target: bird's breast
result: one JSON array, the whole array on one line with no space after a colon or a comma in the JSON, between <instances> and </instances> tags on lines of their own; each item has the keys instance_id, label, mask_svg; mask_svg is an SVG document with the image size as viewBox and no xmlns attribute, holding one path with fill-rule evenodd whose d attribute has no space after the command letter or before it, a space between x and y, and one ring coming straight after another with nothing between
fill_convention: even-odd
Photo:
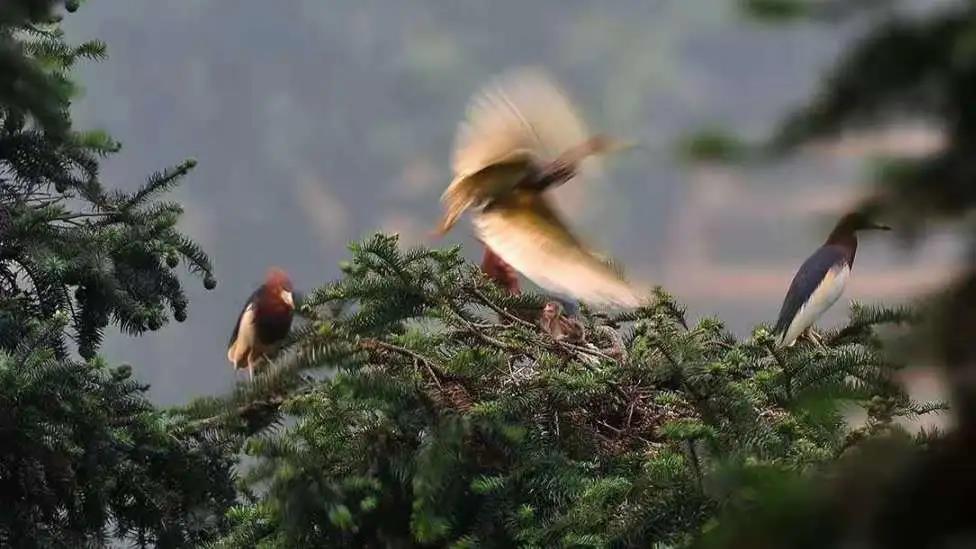
<instances>
[{"instance_id":1,"label":"bird's breast","mask_svg":"<svg viewBox=\"0 0 976 549\"><path fill-rule=\"evenodd\" d=\"M801 306L789 325L788 329L784 335L784 341L793 341L801 333L815 323L842 295L850 274L850 267L846 262L838 264L829 270Z\"/></svg>"},{"instance_id":2,"label":"bird's breast","mask_svg":"<svg viewBox=\"0 0 976 549\"><path fill-rule=\"evenodd\" d=\"M271 344L279 341L283 339L287 336L291 326L293 316L292 311L286 308L275 308L273 309L263 309L258 311L255 320L256 334L259 340L265 344Z\"/></svg>"},{"instance_id":3,"label":"bird's breast","mask_svg":"<svg viewBox=\"0 0 976 549\"><path fill-rule=\"evenodd\" d=\"M832 305L842 294L846 286L851 270L850 266L846 262L837 265L830 269L806 301L805 306L822 312Z\"/></svg>"}]
</instances>

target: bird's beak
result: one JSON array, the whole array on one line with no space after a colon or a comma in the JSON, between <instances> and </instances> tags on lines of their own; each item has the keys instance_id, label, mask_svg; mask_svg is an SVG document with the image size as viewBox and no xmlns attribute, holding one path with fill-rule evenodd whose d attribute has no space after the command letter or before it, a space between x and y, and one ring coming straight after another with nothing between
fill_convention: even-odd
<instances>
[{"instance_id":1,"label":"bird's beak","mask_svg":"<svg viewBox=\"0 0 976 549\"><path fill-rule=\"evenodd\" d=\"M294 308L294 301L292 292L286 290L282 290L280 295L282 299L289 307Z\"/></svg>"}]
</instances>

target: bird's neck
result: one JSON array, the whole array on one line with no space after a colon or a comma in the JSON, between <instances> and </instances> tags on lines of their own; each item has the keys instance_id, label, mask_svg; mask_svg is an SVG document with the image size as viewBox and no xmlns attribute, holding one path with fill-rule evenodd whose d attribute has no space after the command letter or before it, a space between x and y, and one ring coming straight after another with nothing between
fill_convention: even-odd
<instances>
[{"instance_id":1,"label":"bird's neck","mask_svg":"<svg viewBox=\"0 0 976 549\"><path fill-rule=\"evenodd\" d=\"M257 301L256 307L261 314L272 315L286 315L290 313L292 309L288 304L271 290L263 290Z\"/></svg>"},{"instance_id":2,"label":"bird's neck","mask_svg":"<svg viewBox=\"0 0 976 549\"><path fill-rule=\"evenodd\" d=\"M826 240L825 245L834 246L842 249L846 255L848 265L852 268L856 252L858 243L856 235L853 231L845 230L837 230L835 229Z\"/></svg>"}]
</instances>

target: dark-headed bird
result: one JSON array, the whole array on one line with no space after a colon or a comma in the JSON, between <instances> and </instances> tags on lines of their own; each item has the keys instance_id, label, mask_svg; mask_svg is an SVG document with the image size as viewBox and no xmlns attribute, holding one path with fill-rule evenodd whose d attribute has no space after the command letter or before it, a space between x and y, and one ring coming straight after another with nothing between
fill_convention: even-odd
<instances>
[{"instance_id":1,"label":"dark-headed bird","mask_svg":"<svg viewBox=\"0 0 976 549\"><path fill-rule=\"evenodd\" d=\"M283 269L271 268L268 273L264 282L249 298L239 316L230 339L227 355L228 359L237 370L247 368L249 375L249 379L253 380L255 366L279 345L288 335L294 315L293 283Z\"/></svg>"},{"instance_id":2,"label":"dark-headed bird","mask_svg":"<svg viewBox=\"0 0 976 549\"><path fill-rule=\"evenodd\" d=\"M592 304L635 306L640 302L631 286L582 243L571 231L545 194L550 189L574 178L581 172L583 160L595 163L594 156L629 147L607 136L591 136L568 99L543 72L532 69L519 69L506 74L475 95L468 108L466 119L459 127L454 146L453 165L454 178L441 197L445 212L437 231L440 236L448 232L467 209L475 210L474 221L477 237L506 263L544 289L577 298Z\"/></svg>"},{"instance_id":3,"label":"dark-headed bird","mask_svg":"<svg viewBox=\"0 0 976 549\"><path fill-rule=\"evenodd\" d=\"M821 344L811 328L819 317L841 297L851 272L858 244L856 232L869 229L890 230L887 226L874 223L863 213L853 213L844 216L837 224L823 245L802 264L792 281L782 306L774 331L780 346L791 346L800 335L804 334L813 342Z\"/></svg>"}]
</instances>

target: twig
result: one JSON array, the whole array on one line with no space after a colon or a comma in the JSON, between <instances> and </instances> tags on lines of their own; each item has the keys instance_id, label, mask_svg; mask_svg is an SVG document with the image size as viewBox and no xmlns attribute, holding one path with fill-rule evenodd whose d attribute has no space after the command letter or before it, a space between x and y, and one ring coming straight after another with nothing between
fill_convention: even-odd
<instances>
[{"instance_id":1,"label":"twig","mask_svg":"<svg viewBox=\"0 0 976 549\"><path fill-rule=\"evenodd\" d=\"M614 358L598 350L594 350L589 348L561 341L556 341L557 346L563 347L567 349L586 354L613 361L617 361Z\"/></svg>"},{"instance_id":2,"label":"twig","mask_svg":"<svg viewBox=\"0 0 976 549\"><path fill-rule=\"evenodd\" d=\"M611 430L619 435L623 433L623 429L617 428L610 425L604 421L602 420L598 420L597 423Z\"/></svg>"},{"instance_id":3,"label":"twig","mask_svg":"<svg viewBox=\"0 0 976 549\"><path fill-rule=\"evenodd\" d=\"M628 416L627 420L626 427L629 430L631 426L633 416L636 406L639 397L634 399L631 403L629 407Z\"/></svg>"},{"instance_id":4,"label":"twig","mask_svg":"<svg viewBox=\"0 0 976 549\"><path fill-rule=\"evenodd\" d=\"M452 304L448 303L448 308L465 326L470 333L486 342L499 348L513 353L526 355L534 359L536 357L527 350L515 347L495 338L485 334L475 326L472 322L465 318L461 312Z\"/></svg>"},{"instance_id":5,"label":"twig","mask_svg":"<svg viewBox=\"0 0 976 549\"><path fill-rule=\"evenodd\" d=\"M437 372L439 369L434 366L430 360L422 355L404 347L389 343L376 339L367 339L362 342L367 346L373 346L408 356L419 362L425 366L433 379L438 388L441 388L441 383L439 378L445 374Z\"/></svg>"},{"instance_id":6,"label":"twig","mask_svg":"<svg viewBox=\"0 0 976 549\"><path fill-rule=\"evenodd\" d=\"M767 350L777 362L783 371L784 377L786 395L788 399L792 399L792 373L785 363L781 356L777 353L775 347L774 349L771 343L766 345Z\"/></svg>"},{"instance_id":7,"label":"twig","mask_svg":"<svg viewBox=\"0 0 976 549\"><path fill-rule=\"evenodd\" d=\"M528 328L539 331L540 327L515 316L494 304L490 299L477 289L473 288L469 288L470 292L478 298L482 303L490 308L497 313L512 321ZM586 354L613 361L613 357L599 351L557 340L556 345L567 349ZM465 320L469 325L473 324Z\"/></svg>"},{"instance_id":8,"label":"twig","mask_svg":"<svg viewBox=\"0 0 976 549\"><path fill-rule=\"evenodd\" d=\"M495 304L486 296L478 290L473 287L469 289L473 295L475 295L482 303L490 308L497 313L514 322L533 329L538 329L537 326L513 315Z\"/></svg>"},{"instance_id":9,"label":"twig","mask_svg":"<svg viewBox=\"0 0 976 549\"><path fill-rule=\"evenodd\" d=\"M275 411L279 410L285 399L280 394L271 394L264 398L239 405L232 411L223 411L209 417L191 420L187 423L187 427L193 431L198 432L208 428L216 427L226 420L231 417L237 417L246 420L248 415L256 411L261 411L262 407L266 411Z\"/></svg>"},{"instance_id":10,"label":"twig","mask_svg":"<svg viewBox=\"0 0 976 549\"><path fill-rule=\"evenodd\" d=\"M657 341L656 346L661 353L673 367L678 368L678 364L674 358L670 356L670 355L665 349L663 345Z\"/></svg>"},{"instance_id":11,"label":"twig","mask_svg":"<svg viewBox=\"0 0 976 549\"><path fill-rule=\"evenodd\" d=\"M92 213L79 212L58 216L50 220L54 221L69 221L80 218L104 217L118 214L121 212L115 211L107 211L105 212L90 212Z\"/></svg>"},{"instance_id":12,"label":"twig","mask_svg":"<svg viewBox=\"0 0 976 549\"><path fill-rule=\"evenodd\" d=\"M704 492L702 475L698 458L697 453L695 449L694 440L687 440L688 448L691 459L692 468L696 478L699 492Z\"/></svg>"},{"instance_id":13,"label":"twig","mask_svg":"<svg viewBox=\"0 0 976 549\"><path fill-rule=\"evenodd\" d=\"M736 346L717 339L713 339L706 342L706 344L713 344L729 350L735 350Z\"/></svg>"}]
</instances>

